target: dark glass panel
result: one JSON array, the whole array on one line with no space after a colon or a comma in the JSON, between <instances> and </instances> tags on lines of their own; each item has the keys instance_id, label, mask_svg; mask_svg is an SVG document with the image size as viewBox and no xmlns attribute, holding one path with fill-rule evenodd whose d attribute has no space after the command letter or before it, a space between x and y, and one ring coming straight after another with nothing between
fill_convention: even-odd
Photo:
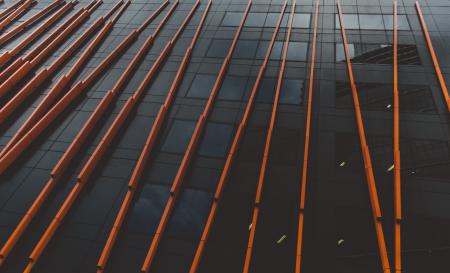
<instances>
[{"instance_id":1,"label":"dark glass panel","mask_svg":"<svg viewBox=\"0 0 450 273\"><path fill-rule=\"evenodd\" d=\"M171 128L166 138L162 147L162 151L176 153L184 153L188 145L190 139L195 127L195 121L175 120L172 124Z\"/></svg>"},{"instance_id":2,"label":"dark glass panel","mask_svg":"<svg viewBox=\"0 0 450 273\"><path fill-rule=\"evenodd\" d=\"M228 145L233 128L231 125L227 124L213 123L211 122L207 124L205 133L199 149L199 154L203 156L218 157L224 157L226 153Z\"/></svg>"},{"instance_id":3,"label":"dark glass panel","mask_svg":"<svg viewBox=\"0 0 450 273\"><path fill-rule=\"evenodd\" d=\"M191 85L187 94L188 97L201 98L208 98L213 86L216 79L216 75L201 74L197 74L194 79Z\"/></svg>"}]
</instances>

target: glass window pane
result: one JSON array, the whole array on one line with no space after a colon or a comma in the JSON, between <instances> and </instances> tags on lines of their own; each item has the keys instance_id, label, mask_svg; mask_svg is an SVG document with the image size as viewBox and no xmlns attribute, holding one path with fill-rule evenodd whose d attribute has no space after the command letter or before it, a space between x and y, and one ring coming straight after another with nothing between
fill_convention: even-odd
<instances>
[{"instance_id":1,"label":"glass window pane","mask_svg":"<svg viewBox=\"0 0 450 273\"><path fill-rule=\"evenodd\" d=\"M164 206L167 198L167 194L169 194L169 190L167 187L148 183L144 183L134 203L130 208L129 216L127 218L127 223L126 228L131 230L135 232L152 232L156 231L160 217L164 210Z\"/></svg>"},{"instance_id":2,"label":"glass window pane","mask_svg":"<svg viewBox=\"0 0 450 273\"><path fill-rule=\"evenodd\" d=\"M406 15L398 15L398 29L401 30L410 30L410 26Z\"/></svg>"},{"instance_id":3,"label":"glass window pane","mask_svg":"<svg viewBox=\"0 0 450 273\"><path fill-rule=\"evenodd\" d=\"M338 43L337 45L336 43L336 62L339 62L346 61L345 55L344 48L342 43ZM354 44L348 44L348 49L350 57L351 58L353 58L355 55L355 48Z\"/></svg>"},{"instance_id":4,"label":"glass window pane","mask_svg":"<svg viewBox=\"0 0 450 273\"><path fill-rule=\"evenodd\" d=\"M223 83L218 95L219 99L230 100L241 100L242 97L244 93L247 81L247 77L230 76L226 75L224 79Z\"/></svg>"},{"instance_id":5,"label":"glass window pane","mask_svg":"<svg viewBox=\"0 0 450 273\"><path fill-rule=\"evenodd\" d=\"M279 41L275 41L272 50L270 57L270 60L280 60L281 58L282 51L283 47L283 42ZM264 59L269 45L269 41L260 41L256 54L256 59Z\"/></svg>"},{"instance_id":6,"label":"glass window pane","mask_svg":"<svg viewBox=\"0 0 450 273\"><path fill-rule=\"evenodd\" d=\"M259 44L256 54L256 59L264 59L266 54L266 52L268 48L269 42L267 41L260 41Z\"/></svg>"},{"instance_id":7,"label":"glass window pane","mask_svg":"<svg viewBox=\"0 0 450 273\"><path fill-rule=\"evenodd\" d=\"M171 128L166 138L162 147L162 151L166 152L177 153L184 153L188 145L190 139L195 127L195 121L175 120L172 124Z\"/></svg>"},{"instance_id":8,"label":"glass window pane","mask_svg":"<svg viewBox=\"0 0 450 273\"><path fill-rule=\"evenodd\" d=\"M200 146L199 154L203 156L218 157L224 157L227 151L228 145L232 131L232 126L228 124L214 123L211 122L207 124L205 134Z\"/></svg>"},{"instance_id":9,"label":"glass window pane","mask_svg":"<svg viewBox=\"0 0 450 273\"><path fill-rule=\"evenodd\" d=\"M243 15L243 13L235 12L227 12L224 17L222 21L222 26L239 26L241 20Z\"/></svg>"},{"instance_id":10,"label":"glass window pane","mask_svg":"<svg viewBox=\"0 0 450 273\"><path fill-rule=\"evenodd\" d=\"M401 112L410 112L425 113L436 114L436 108L430 88L426 86L417 85L406 85L400 84L399 86L400 108L399 108Z\"/></svg>"},{"instance_id":11,"label":"glass window pane","mask_svg":"<svg viewBox=\"0 0 450 273\"><path fill-rule=\"evenodd\" d=\"M293 22L293 27L298 28L309 28L310 26L311 15L309 14L295 14Z\"/></svg>"},{"instance_id":12,"label":"glass window pane","mask_svg":"<svg viewBox=\"0 0 450 273\"><path fill-rule=\"evenodd\" d=\"M233 40L225 39L214 39L211 44L209 48L207 53L207 57L225 58L223 57L225 57L231 45L232 41Z\"/></svg>"},{"instance_id":13,"label":"glass window pane","mask_svg":"<svg viewBox=\"0 0 450 273\"><path fill-rule=\"evenodd\" d=\"M187 95L188 97L203 98L208 98L213 86L216 79L216 75L202 74L197 74L194 79L190 87Z\"/></svg>"},{"instance_id":14,"label":"glass window pane","mask_svg":"<svg viewBox=\"0 0 450 273\"><path fill-rule=\"evenodd\" d=\"M283 42L279 41L276 41L273 46L272 51L270 56L270 60L280 60L281 58L282 53L283 49ZM267 52L264 52L264 57L266 53Z\"/></svg>"},{"instance_id":15,"label":"glass window pane","mask_svg":"<svg viewBox=\"0 0 450 273\"><path fill-rule=\"evenodd\" d=\"M271 103L273 100L275 92L276 84L276 78L263 78L259 87L257 98L257 102L267 103Z\"/></svg>"},{"instance_id":16,"label":"glass window pane","mask_svg":"<svg viewBox=\"0 0 450 273\"><path fill-rule=\"evenodd\" d=\"M171 85L176 73L174 72L167 72L161 71L158 75L152 84L150 88L150 93L154 95L162 95L167 94L168 91ZM139 84L140 84L143 78L143 77L139 79Z\"/></svg>"},{"instance_id":17,"label":"glass window pane","mask_svg":"<svg viewBox=\"0 0 450 273\"><path fill-rule=\"evenodd\" d=\"M246 19L244 26L249 27L263 27L266 17L266 13L249 13Z\"/></svg>"},{"instance_id":18,"label":"glass window pane","mask_svg":"<svg viewBox=\"0 0 450 273\"><path fill-rule=\"evenodd\" d=\"M362 29L373 30L384 30L384 26L383 19L381 15L372 15L362 14L364 15L359 15L360 28Z\"/></svg>"},{"instance_id":19,"label":"glass window pane","mask_svg":"<svg viewBox=\"0 0 450 273\"><path fill-rule=\"evenodd\" d=\"M268 13L266 19L264 26L267 27L275 27L277 22L280 15L279 13Z\"/></svg>"},{"instance_id":20,"label":"glass window pane","mask_svg":"<svg viewBox=\"0 0 450 273\"><path fill-rule=\"evenodd\" d=\"M359 29L359 25L358 16L355 14L343 14L344 25L345 29ZM340 24L339 17L336 13L335 19L336 23L336 28L340 28Z\"/></svg>"},{"instance_id":21,"label":"glass window pane","mask_svg":"<svg viewBox=\"0 0 450 273\"><path fill-rule=\"evenodd\" d=\"M233 56L234 58L249 59L253 59L255 55L256 50L257 52L258 41L248 40L239 40L237 43Z\"/></svg>"},{"instance_id":22,"label":"glass window pane","mask_svg":"<svg viewBox=\"0 0 450 273\"><path fill-rule=\"evenodd\" d=\"M410 26L406 15L398 15L398 29L401 30L410 30Z\"/></svg>"},{"instance_id":23,"label":"glass window pane","mask_svg":"<svg viewBox=\"0 0 450 273\"><path fill-rule=\"evenodd\" d=\"M410 28L407 17L406 15L398 15L398 30L410 30ZM387 30L392 30L393 28L393 15L383 15L383 19Z\"/></svg>"},{"instance_id":24,"label":"glass window pane","mask_svg":"<svg viewBox=\"0 0 450 273\"><path fill-rule=\"evenodd\" d=\"M200 235L209 210L212 197L212 193L204 191L192 189L186 189L180 197L179 201L173 212L171 219L167 227L167 236L176 236L178 240L185 237L190 238ZM174 247L172 251L177 251Z\"/></svg>"},{"instance_id":25,"label":"glass window pane","mask_svg":"<svg viewBox=\"0 0 450 273\"><path fill-rule=\"evenodd\" d=\"M290 61L306 61L307 59L307 53L308 45L307 43L299 42L290 42L288 47L287 60Z\"/></svg>"},{"instance_id":26,"label":"glass window pane","mask_svg":"<svg viewBox=\"0 0 450 273\"><path fill-rule=\"evenodd\" d=\"M302 104L303 86L304 81L302 80L285 79L284 81L283 79L282 87L280 95L280 103L287 104Z\"/></svg>"}]
</instances>

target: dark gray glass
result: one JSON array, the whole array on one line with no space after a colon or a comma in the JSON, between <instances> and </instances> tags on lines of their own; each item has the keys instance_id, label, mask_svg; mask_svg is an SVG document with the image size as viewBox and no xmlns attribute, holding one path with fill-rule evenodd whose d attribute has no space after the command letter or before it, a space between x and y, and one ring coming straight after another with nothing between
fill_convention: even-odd
<instances>
[{"instance_id":1,"label":"dark gray glass","mask_svg":"<svg viewBox=\"0 0 450 273\"><path fill-rule=\"evenodd\" d=\"M408 20L406 15L399 15L397 16L398 24L398 30L410 30L410 28ZM383 15L383 19L385 24L385 28L388 30L392 30L393 28L393 15Z\"/></svg>"},{"instance_id":2,"label":"dark gray glass","mask_svg":"<svg viewBox=\"0 0 450 273\"><path fill-rule=\"evenodd\" d=\"M246 19L244 26L249 27L263 27L266 17L266 13L249 13Z\"/></svg>"},{"instance_id":3,"label":"dark gray glass","mask_svg":"<svg viewBox=\"0 0 450 273\"><path fill-rule=\"evenodd\" d=\"M259 87L257 98L257 102L266 103L271 103L273 100L275 92L276 84L276 78L263 78Z\"/></svg>"},{"instance_id":4,"label":"dark gray glass","mask_svg":"<svg viewBox=\"0 0 450 273\"><path fill-rule=\"evenodd\" d=\"M280 15L279 13L268 13L266 19L264 26L265 27L275 27L278 19Z\"/></svg>"},{"instance_id":5,"label":"dark gray glass","mask_svg":"<svg viewBox=\"0 0 450 273\"><path fill-rule=\"evenodd\" d=\"M222 84L222 86L218 95L219 99L230 100L240 100L242 97L244 93L247 81L247 77L229 76L225 76L225 78Z\"/></svg>"},{"instance_id":6,"label":"dark gray glass","mask_svg":"<svg viewBox=\"0 0 450 273\"><path fill-rule=\"evenodd\" d=\"M345 53L343 44L342 43L338 43L337 45L336 43L336 62L346 61ZM348 49L350 57L351 58L353 58L355 55L355 49L354 44L348 44Z\"/></svg>"},{"instance_id":7,"label":"dark gray glass","mask_svg":"<svg viewBox=\"0 0 450 273\"><path fill-rule=\"evenodd\" d=\"M296 28L308 28L310 27L311 15L309 14L295 14L294 16L293 23L293 27Z\"/></svg>"},{"instance_id":8,"label":"dark gray glass","mask_svg":"<svg viewBox=\"0 0 450 273\"><path fill-rule=\"evenodd\" d=\"M280 60L281 58L283 47L283 42L279 41L275 41L275 42L272 49L270 57L270 60ZM256 58L259 59L264 59L268 49L269 43L269 41L261 41L259 44L256 54Z\"/></svg>"},{"instance_id":9,"label":"dark gray glass","mask_svg":"<svg viewBox=\"0 0 450 273\"><path fill-rule=\"evenodd\" d=\"M214 39L211 43L209 48L207 52L207 57L225 58L223 57L225 57L231 45L232 41L233 40L225 39Z\"/></svg>"},{"instance_id":10,"label":"dark gray glass","mask_svg":"<svg viewBox=\"0 0 450 273\"><path fill-rule=\"evenodd\" d=\"M358 16L355 14L343 14L344 25L345 29L359 29L359 23ZM335 20L336 28L340 28L340 24L339 17L336 13Z\"/></svg>"},{"instance_id":11,"label":"dark gray glass","mask_svg":"<svg viewBox=\"0 0 450 273\"><path fill-rule=\"evenodd\" d=\"M191 85L187 94L188 97L203 98L208 98L213 86L216 79L216 75L202 74L197 74L194 79Z\"/></svg>"},{"instance_id":12,"label":"dark gray glass","mask_svg":"<svg viewBox=\"0 0 450 273\"><path fill-rule=\"evenodd\" d=\"M188 145L190 139L195 127L195 121L175 120L172 124L171 128L165 140L161 150L165 152L178 153L184 153Z\"/></svg>"},{"instance_id":13,"label":"dark gray glass","mask_svg":"<svg viewBox=\"0 0 450 273\"><path fill-rule=\"evenodd\" d=\"M307 55L308 45L307 43L299 42L290 42L288 47L287 60L290 61L301 61L303 62L307 60Z\"/></svg>"},{"instance_id":14,"label":"dark gray glass","mask_svg":"<svg viewBox=\"0 0 450 273\"><path fill-rule=\"evenodd\" d=\"M175 76L175 72L160 72L151 86L151 89L150 93L152 94L161 95L167 94L168 91L173 81Z\"/></svg>"},{"instance_id":15,"label":"dark gray glass","mask_svg":"<svg viewBox=\"0 0 450 273\"><path fill-rule=\"evenodd\" d=\"M215 123L209 122L206 127L206 131L200 145L199 154L203 156L218 157L225 157L227 149L229 140L232 132L232 126L228 124Z\"/></svg>"},{"instance_id":16,"label":"dark gray glass","mask_svg":"<svg viewBox=\"0 0 450 273\"><path fill-rule=\"evenodd\" d=\"M285 104L301 104L303 100L302 97L303 95L304 81L302 80L284 79L283 81L281 90L280 95L280 103Z\"/></svg>"},{"instance_id":17,"label":"dark gray glass","mask_svg":"<svg viewBox=\"0 0 450 273\"><path fill-rule=\"evenodd\" d=\"M176 207L173 212L172 217L167 227L167 236L176 236L178 240L175 241L178 242L180 237L184 237L191 238L195 235L200 235L209 210L212 193L194 189L185 189L183 192Z\"/></svg>"},{"instance_id":18,"label":"dark gray glass","mask_svg":"<svg viewBox=\"0 0 450 273\"><path fill-rule=\"evenodd\" d=\"M241 20L243 15L243 13L235 12L227 12L224 17L222 21L222 26L239 26Z\"/></svg>"},{"instance_id":19,"label":"dark gray glass","mask_svg":"<svg viewBox=\"0 0 450 273\"><path fill-rule=\"evenodd\" d=\"M234 58L247 59L253 59L257 50L258 42L259 41L253 40L239 40L237 43L233 56Z\"/></svg>"},{"instance_id":20,"label":"dark gray glass","mask_svg":"<svg viewBox=\"0 0 450 273\"><path fill-rule=\"evenodd\" d=\"M383 19L381 15L365 14L360 14L359 17L360 27L361 29L372 30L384 30L385 28L383 21Z\"/></svg>"}]
</instances>

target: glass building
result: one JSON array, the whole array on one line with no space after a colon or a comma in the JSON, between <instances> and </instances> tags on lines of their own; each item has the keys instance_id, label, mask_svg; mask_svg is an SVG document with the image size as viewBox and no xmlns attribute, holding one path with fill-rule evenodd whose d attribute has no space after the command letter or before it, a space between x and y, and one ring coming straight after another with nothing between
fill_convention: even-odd
<instances>
[{"instance_id":1,"label":"glass building","mask_svg":"<svg viewBox=\"0 0 450 273\"><path fill-rule=\"evenodd\" d=\"M121 1L5 0L0 8L0 272L73 273L77 272L240 273L329 273L442 273L450 271L450 101L447 86L450 82L450 0L292 0L183 0L177 1L143 0Z\"/></svg>"}]
</instances>

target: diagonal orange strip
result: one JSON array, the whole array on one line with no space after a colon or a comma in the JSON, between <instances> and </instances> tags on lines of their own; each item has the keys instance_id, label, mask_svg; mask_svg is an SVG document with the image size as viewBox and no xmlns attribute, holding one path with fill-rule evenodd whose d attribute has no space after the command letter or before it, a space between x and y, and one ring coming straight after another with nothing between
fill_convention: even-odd
<instances>
[{"instance_id":1,"label":"diagonal orange strip","mask_svg":"<svg viewBox=\"0 0 450 273\"><path fill-rule=\"evenodd\" d=\"M189 167L189 165L194 154L205 125L208 116L213 106L214 101L217 95L222 83L233 53L247 17L253 0L249 0L244 13L241 19L240 24L235 34L233 41L223 62L219 73L217 77L203 112L198 119L196 126L177 172L176 176L172 183L169 197L165 207L164 212L160 220L156 233L153 238L145 259L141 269L142 272L148 272L153 262L155 256L158 249L159 243L164 233L172 211L173 211L175 201L177 197L185 175Z\"/></svg>"},{"instance_id":2,"label":"diagonal orange strip","mask_svg":"<svg viewBox=\"0 0 450 273\"><path fill-rule=\"evenodd\" d=\"M250 232L247 247L243 270L243 273L248 273L250 269L251 259L253 251L254 242L259 215L260 208L259 207L261 200L267 169L267 165L271 144L272 137L275 126L278 109L278 105L285 68L287 52L290 39L296 3L295 0L293 0L289 17L288 28L283 47L283 52L281 66L278 75L276 90L272 110L269 127L267 132L263 157L262 159L259 177L257 186Z\"/></svg>"},{"instance_id":3,"label":"diagonal orange strip","mask_svg":"<svg viewBox=\"0 0 450 273\"><path fill-rule=\"evenodd\" d=\"M445 100L445 102L447 106L447 110L450 111L450 98L447 87L440 68L438 61L428 30L420 5L418 1L416 1L415 5L423 33L424 36L426 41L429 52L431 56L434 68Z\"/></svg>"},{"instance_id":4,"label":"diagonal orange strip","mask_svg":"<svg viewBox=\"0 0 450 273\"><path fill-rule=\"evenodd\" d=\"M395 211L394 236L394 248L395 268L395 272L398 273L402 272L401 255L401 221L402 217L401 196L401 174L400 151L400 145L399 140L400 136L399 127L399 103L398 80L398 25L397 6L397 2L394 0L393 7L393 82L394 108L393 140L394 170L394 207Z\"/></svg>"},{"instance_id":5,"label":"diagonal orange strip","mask_svg":"<svg viewBox=\"0 0 450 273\"><path fill-rule=\"evenodd\" d=\"M296 258L296 262L295 273L301 273L302 248L303 237L304 223L304 212L306 196L306 188L307 180L308 164L309 154L310 136L311 118L312 106L312 102L314 79L314 75L316 48L317 33L318 21L319 1L316 1L315 10L314 25L313 40L311 57L310 74L308 94L307 114L306 121L306 126L304 147L303 162L301 185L299 210L298 227L297 241Z\"/></svg>"},{"instance_id":6,"label":"diagonal orange strip","mask_svg":"<svg viewBox=\"0 0 450 273\"><path fill-rule=\"evenodd\" d=\"M196 252L189 272L193 273L197 272L203 252L213 224L222 193L222 191L231 168L231 164L233 160L244 131L248 121L250 112L253 106L254 101L262 79L267 67L267 64L271 54L277 35L279 31L283 16L285 12L287 4L287 0L286 0L280 13L266 53L264 61L260 68L244 113L234 138L218 183L214 196L213 203L211 206L205 226L203 230L201 238L196 250Z\"/></svg>"},{"instance_id":7,"label":"diagonal orange strip","mask_svg":"<svg viewBox=\"0 0 450 273\"><path fill-rule=\"evenodd\" d=\"M10 235L0 251L0 266L3 264L15 245L21 237L32 220L46 200L48 196L54 187L56 182L61 177L52 175L52 177L47 183L33 202L31 206L15 228L12 234ZM109 21L100 32L96 38L89 44L85 52L88 56L91 46L100 42L112 28L113 24L119 17L127 6L126 4L117 12L116 16ZM63 167L60 166L59 173L64 172ZM112 10L116 9L113 6ZM60 159L59 163L62 161Z\"/></svg>"},{"instance_id":8,"label":"diagonal orange strip","mask_svg":"<svg viewBox=\"0 0 450 273\"><path fill-rule=\"evenodd\" d=\"M210 8L212 1L210 0L207 5L190 44L186 51L182 61L167 96L166 101L162 106L153 124L135 167L132 175L129 181L129 187L118 214L117 215L109 235L97 264L97 272L102 273L108 260L127 213L135 192L138 183L147 161L154 146L156 140L160 132L167 113L167 109L171 106L176 91L183 78L184 73L201 30L203 26Z\"/></svg>"},{"instance_id":9,"label":"diagonal orange strip","mask_svg":"<svg viewBox=\"0 0 450 273\"><path fill-rule=\"evenodd\" d=\"M381 211L373 171L369 147L367 146L365 133L364 130L364 126L359 101L357 90L354 80L353 72L351 63L351 59L349 54L345 28L341 9L340 2L338 0L337 5L341 31L346 61L347 68L355 110L356 120L360 142L361 150L365 168L366 179L368 186L371 207L372 209L373 218L377 239L382 268L385 273L390 273L390 268L383 229L381 222Z\"/></svg>"}]
</instances>

